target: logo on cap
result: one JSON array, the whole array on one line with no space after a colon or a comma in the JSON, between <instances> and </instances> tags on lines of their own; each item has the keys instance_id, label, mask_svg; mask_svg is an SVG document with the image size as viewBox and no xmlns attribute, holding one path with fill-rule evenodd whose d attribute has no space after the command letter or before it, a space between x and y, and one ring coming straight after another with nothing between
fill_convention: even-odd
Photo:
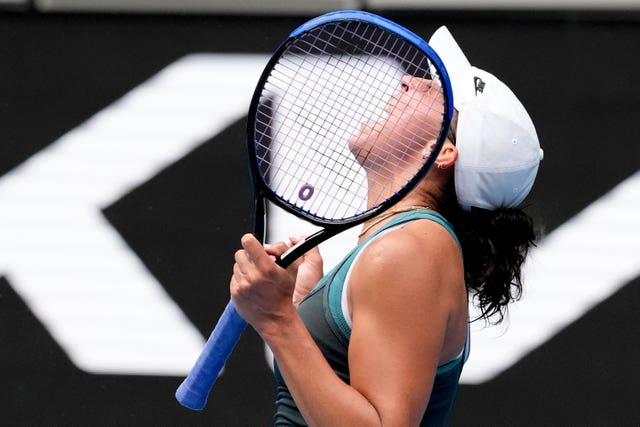
<instances>
[{"instance_id":1,"label":"logo on cap","mask_svg":"<svg viewBox=\"0 0 640 427\"><path fill-rule=\"evenodd\" d=\"M479 77L475 76L474 78L475 88L475 94L477 97L478 93L483 93L485 86L485 82Z\"/></svg>"}]
</instances>

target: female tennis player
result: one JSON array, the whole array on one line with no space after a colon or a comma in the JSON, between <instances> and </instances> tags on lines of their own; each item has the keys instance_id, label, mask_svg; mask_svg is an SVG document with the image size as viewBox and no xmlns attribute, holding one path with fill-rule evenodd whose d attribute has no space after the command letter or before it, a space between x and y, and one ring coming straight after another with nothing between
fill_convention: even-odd
<instances>
[{"instance_id":1,"label":"female tennis player","mask_svg":"<svg viewBox=\"0 0 640 427\"><path fill-rule=\"evenodd\" d=\"M508 303L518 298L521 290L521 266L535 238L531 219L518 207L531 189L542 155L536 132L528 114L514 94L496 76L472 66L444 26L433 35L429 43L442 59L451 79L456 113L450 134L433 167L416 188L394 206L363 225L359 242L352 252L330 272L323 276L321 255L314 249L285 270L274 262L296 239L263 247L250 233L241 238L242 249L236 253L230 290L238 311L269 345L276 360L277 401L274 425L357 426L393 426L442 425L447 421L455 396L459 377L469 349L469 298L476 302L484 319L502 321ZM394 102L402 102L402 93L424 92L421 102L429 102L429 80L405 77ZM384 124L363 124L359 134L350 139L350 147L367 145L372 134L384 133ZM409 118L395 117L407 132L418 132L429 123L429 117Z\"/></svg>"}]
</instances>

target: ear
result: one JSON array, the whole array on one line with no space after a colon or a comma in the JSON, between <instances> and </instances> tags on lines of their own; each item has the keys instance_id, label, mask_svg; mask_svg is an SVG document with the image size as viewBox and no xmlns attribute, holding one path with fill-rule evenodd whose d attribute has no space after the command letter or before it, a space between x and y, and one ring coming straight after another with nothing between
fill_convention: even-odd
<instances>
[{"instance_id":1,"label":"ear","mask_svg":"<svg viewBox=\"0 0 640 427\"><path fill-rule=\"evenodd\" d=\"M442 170L451 168L455 163L458 157L458 151L456 147L453 143L448 140L446 140L443 145L437 158L436 159L434 166Z\"/></svg>"}]
</instances>

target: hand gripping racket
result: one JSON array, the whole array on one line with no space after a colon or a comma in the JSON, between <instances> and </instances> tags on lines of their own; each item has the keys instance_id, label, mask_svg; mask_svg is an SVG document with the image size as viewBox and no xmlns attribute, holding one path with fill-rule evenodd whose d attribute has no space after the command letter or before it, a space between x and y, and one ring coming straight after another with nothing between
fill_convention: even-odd
<instances>
[{"instance_id":1,"label":"hand gripping racket","mask_svg":"<svg viewBox=\"0 0 640 427\"><path fill-rule=\"evenodd\" d=\"M293 247L276 262L285 268L305 252L329 238L384 211L403 197L423 178L435 160L446 137L453 112L453 102L449 80L441 60L425 41L405 28L376 15L358 11L339 11L320 16L298 27L271 57L259 81L250 106L247 129L249 161L256 192L256 237L264 238L264 198L289 212L324 228ZM204 407L210 390L246 325L230 300L191 372L175 393L177 400L187 408L199 410Z\"/></svg>"}]
</instances>

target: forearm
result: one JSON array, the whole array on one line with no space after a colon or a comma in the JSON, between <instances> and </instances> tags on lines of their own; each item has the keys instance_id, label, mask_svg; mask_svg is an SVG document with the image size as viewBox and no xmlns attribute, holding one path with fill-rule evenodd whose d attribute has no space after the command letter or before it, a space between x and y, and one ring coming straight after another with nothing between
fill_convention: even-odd
<instances>
[{"instance_id":1,"label":"forearm","mask_svg":"<svg viewBox=\"0 0 640 427\"><path fill-rule=\"evenodd\" d=\"M301 319L296 314L287 321L264 329L259 332L273 351L281 373L300 411L310 426L339 426L343 425L376 426L381 425L380 417L376 409L361 393L341 380L334 372L309 334Z\"/></svg>"}]
</instances>

